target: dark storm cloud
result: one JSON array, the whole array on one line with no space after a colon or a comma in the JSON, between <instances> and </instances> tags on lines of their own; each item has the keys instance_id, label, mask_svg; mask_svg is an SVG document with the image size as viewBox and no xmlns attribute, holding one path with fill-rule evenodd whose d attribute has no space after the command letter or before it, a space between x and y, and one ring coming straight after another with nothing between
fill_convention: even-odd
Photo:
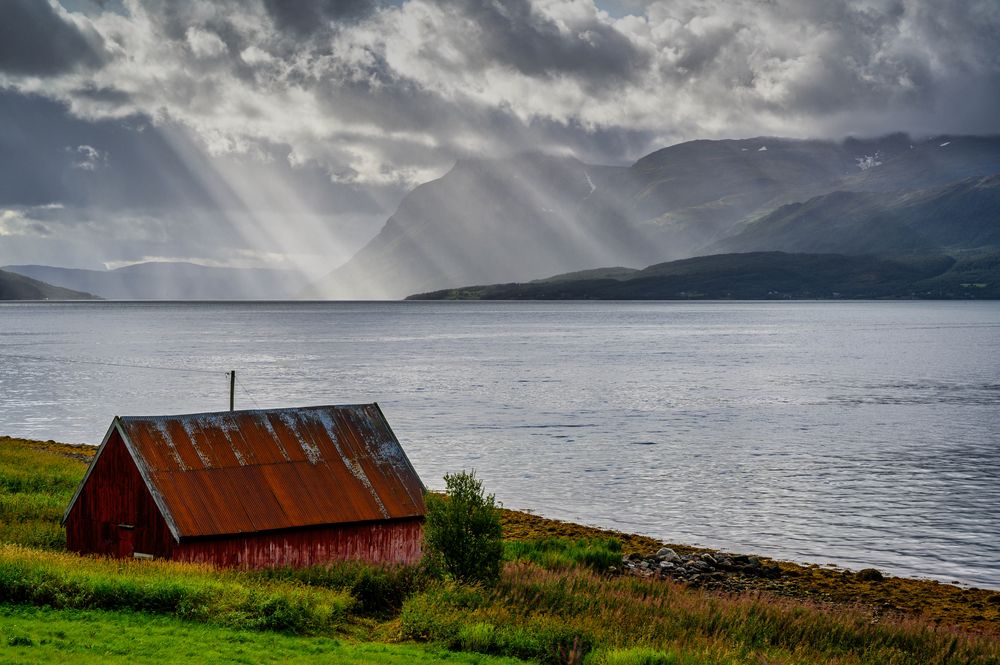
<instances>
[{"instance_id":1,"label":"dark storm cloud","mask_svg":"<svg viewBox=\"0 0 1000 665\"><path fill-rule=\"evenodd\" d=\"M42 213L29 207L64 201L61 220L99 200L120 211L146 210L145 227L169 239L188 210L298 209L320 220L301 234L323 236L326 216L375 215L394 207L406 189L444 173L459 157L500 156L532 148L573 154L592 163L625 163L661 146L686 139L765 135L836 137L906 131L917 134L1000 133L1000 4L993 0L597 0L284 0L140 0L130 1L62 0L70 15L42 0L0 0L0 30L60 39L36 39L32 52L15 39L0 43L0 207L17 205L7 224L27 231ZM296 230L287 214L256 225ZM141 218L122 212L119 229Z\"/></svg>"},{"instance_id":2,"label":"dark storm cloud","mask_svg":"<svg viewBox=\"0 0 1000 665\"><path fill-rule=\"evenodd\" d=\"M556 21L535 9L530 0L508 0L502 3L489 0L449 0L446 4L453 11L469 20L471 27L462 43L467 65L472 68L499 65L512 67L526 76L550 76L558 74L569 74L596 81L605 81L613 77L619 80L628 80L644 69L648 60L646 54L635 48L631 41L614 27L594 19L573 26L572 30L562 30Z\"/></svg>"},{"instance_id":3,"label":"dark storm cloud","mask_svg":"<svg viewBox=\"0 0 1000 665\"><path fill-rule=\"evenodd\" d=\"M65 72L78 67L99 67L104 59L101 53L101 39L95 32L82 30L59 15L47 0L3 0L0 4L0 71L37 76L49 76Z\"/></svg>"},{"instance_id":4,"label":"dark storm cloud","mask_svg":"<svg viewBox=\"0 0 1000 665\"><path fill-rule=\"evenodd\" d=\"M95 121L76 119L62 104L37 96L27 96L0 90L0 117L4 120L0 135L0 206L36 206L57 202L70 206L104 206L114 209L164 209L217 208L221 202L219 192L226 190L225 184L213 179L210 165L194 170L190 155L183 155L162 129L141 116ZM383 209L367 192L332 184L322 168L297 168L294 173L301 190L295 194L315 209L330 212L377 212ZM268 162L249 161L241 167L248 179L282 179L293 174L279 147L275 158Z\"/></svg>"},{"instance_id":5,"label":"dark storm cloud","mask_svg":"<svg viewBox=\"0 0 1000 665\"><path fill-rule=\"evenodd\" d=\"M531 141L563 147L599 160L596 145L636 146L639 136L651 139L629 156L683 138L781 133L799 136L912 130L962 131L956 116L973 132L998 131L996 91L1000 5L993 2L932 2L925 0L774 1L722 0L620 1L613 18L586 0L444 0L366 1L179 0L130 5L124 17L115 13L91 17L96 28L126 54L96 75L66 77L67 87L31 91L62 98L79 116L100 117L134 111L176 122L204 141L210 153L272 154L267 145L287 145L293 165L319 164L335 177L359 183L416 182L440 170L443 163L476 150L489 154ZM949 103L954 94L962 94L963 105ZM604 159L622 159L614 149Z\"/></svg>"},{"instance_id":6,"label":"dark storm cloud","mask_svg":"<svg viewBox=\"0 0 1000 665\"><path fill-rule=\"evenodd\" d=\"M368 15L375 7L376 3L372 0L263 0L265 6L279 28L290 30L301 35L309 34L322 29L332 22L353 21Z\"/></svg>"},{"instance_id":7,"label":"dark storm cloud","mask_svg":"<svg viewBox=\"0 0 1000 665\"><path fill-rule=\"evenodd\" d=\"M809 60L798 76L790 80L785 101L789 110L801 113L819 114L860 107L884 108L897 104L926 104L934 95L935 80L932 71L933 52L923 44L910 43L912 37L908 34L914 27L904 3L891 0L880 7L834 3L803 5L799 19L817 26L836 26L835 30L824 32L817 47L804 49ZM800 49L795 57L803 57Z\"/></svg>"},{"instance_id":8,"label":"dark storm cloud","mask_svg":"<svg viewBox=\"0 0 1000 665\"><path fill-rule=\"evenodd\" d=\"M429 163L444 171L457 159L479 156L501 156L526 150L570 151L582 159L598 163L624 163L650 146L656 135L648 131L619 128L586 128L575 122L562 122L541 118L525 122L509 108L466 104L449 99L412 85L377 83L366 80L329 86L323 93L324 104L332 114L352 122L365 121L385 130L388 136L359 138L402 163ZM434 146L417 143L407 143L390 135L397 132L422 132L439 138ZM488 136L488 142L465 145L455 137Z\"/></svg>"},{"instance_id":9,"label":"dark storm cloud","mask_svg":"<svg viewBox=\"0 0 1000 665\"><path fill-rule=\"evenodd\" d=\"M156 129L144 123L142 132L129 129L139 120L135 118L92 122L74 118L63 105L37 96L25 96L3 90L0 94L0 115L4 120L4 129L0 134L0 205L38 205L56 202L79 205L107 202L114 207L153 207L174 205L181 200L204 205L209 199L201 183L190 175L179 158Z\"/></svg>"},{"instance_id":10,"label":"dark storm cloud","mask_svg":"<svg viewBox=\"0 0 1000 665\"><path fill-rule=\"evenodd\" d=\"M78 98L89 100L109 105L113 107L120 107L129 103L131 97L126 93L111 86L105 87L97 87L93 85L86 85L72 91L72 95Z\"/></svg>"},{"instance_id":11,"label":"dark storm cloud","mask_svg":"<svg viewBox=\"0 0 1000 665\"><path fill-rule=\"evenodd\" d=\"M265 234L252 235L239 225L246 219L266 220L276 233L299 236L302 215L311 215L313 228L326 228L330 239L313 230L310 243L333 264L348 257L337 254L339 242L354 249L372 234L402 192L395 188L360 188L332 183L326 170L315 165L294 168L288 163L286 146L269 146L270 160L205 155L182 127L154 123L142 115L94 121L74 117L64 105L42 97L0 89L0 249L0 264L32 262L95 267L102 261L134 261L157 257L258 264L263 260L280 260L281 252L268 245ZM233 184L259 189L264 193L250 202Z\"/></svg>"}]
</instances>

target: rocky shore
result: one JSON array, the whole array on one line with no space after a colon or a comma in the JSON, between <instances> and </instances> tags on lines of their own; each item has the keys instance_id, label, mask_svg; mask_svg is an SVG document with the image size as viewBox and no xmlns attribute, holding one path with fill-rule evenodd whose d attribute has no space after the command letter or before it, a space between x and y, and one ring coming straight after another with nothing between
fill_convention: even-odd
<instances>
[{"instance_id":1,"label":"rocky shore","mask_svg":"<svg viewBox=\"0 0 1000 665\"><path fill-rule=\"evenodd\" d=\"M621 571L645 577L657 577L685 583L692 586L736 591L746 587L740 583L745 580L766 579L770 580L779 579L785 574L779 566L766 563L756 556L705 552L683 555L668 547L662 547L657 552L644 556L634 552L623 557Z\"/></svg>"},{"instance_id":2,"label":"rocky shore","mask_svg":"<svg viewBox=\"0 0 1000 665\"><path fill-rule=\"evenodd\" d=\"M826 565L792 563L749 554L737 554L662 542L652 538L544 518L527 512L503 510L504 537L516 539L555 537L579 539L613 537L621 541L624 557L616 573L655 579L702 589L707 593L757 593L804 600L817 603L866 608L875 622L887 614L914 615L945 625L957 626L973 631L1000 635L1000 590L969 588L926 579L892 577L872 568L855 571Z\"/></svg>"}]
</instances>

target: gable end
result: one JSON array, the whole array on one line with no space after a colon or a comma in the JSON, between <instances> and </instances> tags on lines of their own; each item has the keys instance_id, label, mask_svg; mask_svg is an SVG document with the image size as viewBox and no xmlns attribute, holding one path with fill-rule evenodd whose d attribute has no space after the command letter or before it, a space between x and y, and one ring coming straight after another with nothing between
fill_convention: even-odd
<instances>
[{"instance_id":1,"label":"gable end","mask_svg":"<svg viewBox=\"0 0 1000 665\"><path fill-rule=\"evenodd\" d=\"M175 542L180 542L180 533L172 516L166 506L162 496L158 490L150 481L148 470L142 460L136 453L133 445L121 424L120 418L116 415L103 440L68 505L60 522L64 526L92 474L113 436L116 432L122 442L153 500L171 535Z\"/></svg>"}]
</instances>

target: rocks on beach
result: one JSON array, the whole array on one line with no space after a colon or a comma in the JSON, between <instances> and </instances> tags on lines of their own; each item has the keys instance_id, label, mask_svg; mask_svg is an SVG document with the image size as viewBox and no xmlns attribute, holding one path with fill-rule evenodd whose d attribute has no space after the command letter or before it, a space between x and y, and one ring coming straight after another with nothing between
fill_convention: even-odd
<instances>
[{"instance_id":1,"label":"rocks on beach","mask_svg":"<svg viewBox=\"0 0 1000 665\"><path fill-rule=\"evenodd\" d=\"M667 579L692 586L731 592L740 592L750 590L765 590L783 595L802 595L801 590L796 591L796 581L792 579L802 575L801 571L794 566L783 567L755 556L716 552L697 552L679 555L673 548L663 547L653 553L643 555L633 553L623 558L621 570L615 567L614 571L650 578ZM872 567L855 572L842 571L842 575L851 577L859 581L879 583L886 579L881 572ZM806 595L819 599L825 594L806 591Z\"/></svg>"},{"instance_id":2,"label":"rocks on beach","mask_svg":"<svg viewBox=\"0 0 1000 665\"><path fill-rule=\"evenodd\" d=\"M663 547L656 552L643 556L637 553L624 557L622 562L623 572L648 577L656 577L687 583L694 586L701 586L713 588L726 588L732 586L731 581L740 578L760 578L772 580L779 578L784 574L779 566L767 564L753 556L709 552L682 555L668 547Z\"/></svg>"},{"instance_id":3,"label":"rocks on beach","mask_svg":"<svg viewBox=\"0 0 1000 665\"><path fill-rule=\"evenodd\" d=\"M882 573L876 569L872 568L867 568L861 570L856 573L856 577L860 580L865 581L872 581L879 582L885 579Z\"/></svg>"}]
</instances>

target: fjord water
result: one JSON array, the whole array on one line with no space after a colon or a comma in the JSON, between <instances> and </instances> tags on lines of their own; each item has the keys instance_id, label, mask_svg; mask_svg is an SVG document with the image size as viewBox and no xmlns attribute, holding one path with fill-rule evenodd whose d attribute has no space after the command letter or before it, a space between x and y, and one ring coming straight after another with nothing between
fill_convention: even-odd
<instances>
[{"instance_id":1,"label":"fjord water","mask_svg":"<svg viewBox=\"0 0 1000 665\"><path fill-rule=\"evenodd\" d=\"M1000 589L1000 303L923 302L713 303L106 303L0 304L0 434L98 444L113 416L213 411L228 408L228 368L238 370L237 409L378 401L426 485L439 489L445 472L474 468L501 502L548 516L652 535L663 539L811 562L828 562Z\"/></svg>"}]
</instances>

